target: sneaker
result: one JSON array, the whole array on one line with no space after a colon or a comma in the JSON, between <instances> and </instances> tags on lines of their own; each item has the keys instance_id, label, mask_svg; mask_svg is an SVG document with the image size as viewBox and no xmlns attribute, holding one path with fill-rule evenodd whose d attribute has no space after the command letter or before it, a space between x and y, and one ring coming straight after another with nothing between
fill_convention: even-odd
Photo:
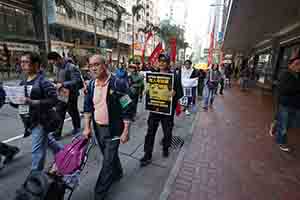
<instances>
[{"instance_id":1,"label":"sneaker","mask_svg":"<svg viewBox=\"0 0 300 200\"><path fill-rule=\"evenodd\" d=\"M203 109L204 111L208 111L208 107L204 106Z\"/></svg>"},{"instance_id":2,"label":"sneaker","mask_svg":"<svg viewBox=\"0 0 300 200\"><path fill-rule=\"evenodd\" d=\"M164 158L168 158L169 156L169 150L167 149L168 150L163 150L163 153L162 154Z\"/></svg>"},{"instance_id":3,"label":"sneaker","mask_svg":"<svg viewBox=\"0 0 300 200\"><path fill-rule=\"evenodd\" d=\"M185 112L186 115L190 115L191 114L187 109Z\"/></svg>"},{"instance_id":4,"label":"sneaker","mask_svg":"<svg viewBox=\"0 0 300 200\"><path fill-rule=\"evenodd\" d=\"M20 152L20 149L16 147L13 147L13 148L10 154L4 157L6 158L4 160L3 163L6 164L12 161L15 156Z\"/></svg>"},{"instance_id":5,"label":"sneaker","mask_svg":"<svg viewBox=\"0 0 300 200\"><path fill-rule=\"evenodd\" d=\"M279 147L282 151L286 152L290 152L291 151L290 147L289 147L285 144L280 144Z\"/></svg>"},{"instance_id":6,"label":"sneaker","mask_svg":"<svg viewBox=\"0 0 300 200\"><path fill-rule=\"evenodd\" d=\"M80 128L76 128L72 130L71 134L74 136L80 133L81 131L81 129Z\"/></svg>"},{"instance_id":7,"label":"sneaker","mask_svg":"<svg viewBox=\"0 0 300 200\"><path fill-rule=\"evenodd\" d=\"M141 167L145 167L146 166L152 162L152 155L147 153L144 154L146 155L142 156L144 157L140 159L140 165Z\"/></svg>"}]
</instances>

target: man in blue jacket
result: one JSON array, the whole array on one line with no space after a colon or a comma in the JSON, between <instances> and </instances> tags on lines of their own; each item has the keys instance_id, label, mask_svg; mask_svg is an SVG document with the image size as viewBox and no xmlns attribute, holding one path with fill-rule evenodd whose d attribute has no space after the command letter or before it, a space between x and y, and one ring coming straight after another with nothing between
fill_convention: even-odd
<instances>
[{"instance_id":1,"label":"man in blue jacket","mask_svg":"<svg viewBox=\"0 0 300 200\"><path fill-rule=\"evenodd\" d=\"M129 128L132 117L132 101L129 96L129 91L128 84L112 75L108 70L108 68L104 58L99 55L95 55L89 58L90 69L94 74L96 79L91 81L90 81L84 101L84 111L85 125L83 133L86 137L90 137L92 132L91 122L93 122L94 131L101 151L103 155L103 164L95 188L95 200L103 200L107 194L108 191L113 182L117 181L122 178L123 172L118 152L120 142L125 144L129 139Z\"/></svg>"},{"instance_id":2,"label":"man in blue jacket","mask_svg":"<svg viewBox=\"0 0 300 200\"><path fill-rule=\"evenodd\" d=\"M80 132L80 115L78 109L78 102L79 90L83 88L83 84L80 72L72 62L71 60L64 60L58 53L54 52L50 52L48 55L48 60L50 64L54 64L57 68L56 80L55 81L57 90L67 89L70 92L68 102L61 101L57 104L56 108L58 113L59 113L62 120L61 125L58 129L54 135L58 140L61 136L66 112L68 112L72 118L73 130L72 134L75 135Z\"/></svg>"},{"instance_id":3,"label":"man in blue jacket","mask_svg":"<svg viewBox=\"0 0 300 200\"><path fill-rule=\"evenodd\" d=\"M0 170L3 166L3 165L11 161L18 152L20 151L19 148L7 145L7 144L0 142ZM0 81L0 108L2 107L5 102L5 92L2 86L2 84ZM6 158L2 159L2 157L3 156Z\"/></svg>"}]
</instances>

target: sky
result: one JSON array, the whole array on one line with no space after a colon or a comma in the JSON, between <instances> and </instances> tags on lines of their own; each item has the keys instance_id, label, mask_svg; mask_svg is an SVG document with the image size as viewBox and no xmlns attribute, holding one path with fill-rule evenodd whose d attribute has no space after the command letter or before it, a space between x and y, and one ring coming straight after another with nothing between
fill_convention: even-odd
<instances>
[{"instance_id":1,"label":"sky","mask_svg":"<svg viewBox=\"0 0 300 200\"><path fill-rule=\"evenodd\" d=\"M188 13L187 24L186 38L189 43L194 43L196 37L197 38L202 38L200 39L205 40L207 39L208 31L207 29L209 20L209 13L210 9L209 5L213 3L216 0L158 0L159 2L159 8L160 13L159 14L161 19L164 19L169 12L170 8L169 6L171 1L175 2L174 3L174 19L175 23L181 24L183 23L184 15L184 7L183 5L187 6ZM184 4L181 2L185 2Z\"/></svg>"}]
</instances>

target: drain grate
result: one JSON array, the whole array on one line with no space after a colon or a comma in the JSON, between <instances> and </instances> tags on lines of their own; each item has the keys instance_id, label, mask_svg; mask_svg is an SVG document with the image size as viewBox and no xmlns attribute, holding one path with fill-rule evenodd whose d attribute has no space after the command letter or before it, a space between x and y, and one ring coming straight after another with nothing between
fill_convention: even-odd
<instances>
[{"instance_id":1,"label":"drain grate","mask_svg":"<svg viewBox=\"0 0 300 200\"><path fill-rule=\"evenodd\" d=\"M178 136L172 136L171 145L171 147L170 148L175 150L176 149L180 149L182 147L184 143L184 139L182 137ZM161 139L159 144L162 145L163 145L162 143L162 139Z\"/></svg>"},{"instance_id":2,"label":"drain grate","mask_svg":"<svg viewBox=\"0 0 300 200\"><path fill-rule=\"evenodd\" d=\"M171 145L171 149L180 149L182 147L184 143L184 139L179 136L173 136L172 138Z\"/></svg>"}]
</instances>

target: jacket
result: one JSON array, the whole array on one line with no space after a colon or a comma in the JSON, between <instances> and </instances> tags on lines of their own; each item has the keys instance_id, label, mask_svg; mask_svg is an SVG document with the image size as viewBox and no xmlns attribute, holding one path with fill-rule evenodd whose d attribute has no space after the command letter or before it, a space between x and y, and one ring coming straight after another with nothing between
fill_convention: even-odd
<instances>
[{"instance_id":1,"label":"jacket","mask_svg":"<svg viewBox=\"0 0 300 200\"><path fill-rule=\"evenodd\" d=\"M78 85L79 85L81 81L81 77L80 73L76 68L76 67L73 63L69 61L65 61L64 65L62 67L58 67L58 71L57 71L55 83L56 82L62 83L64 88L66 88L70 90L70 95L74 95L79 96L79 92Z\"/></svg>"},{"instance_id":2,"label":"jacket","mask_svg":"<svg viewBox=\"0 0 300 200\"><path fill-rule=\"evenodd\" d=\"M108 92L106 101L108 110L109 120L109 125L110 133L112 137L116 136L120 136L123 132L124 126L123 120L131 120L133 115L132 112L132 103L124 108L122 108L120 101L121 98L129 94L129 90L128 85L118 79L112 75L110 79L107 92ZM87 93L84 98L84 113L92 113L93 123L95 126L94 111L95 110L93 101L95 85L95 80L91 80L88 86Z\"/></svg>"},{"instance_id":3,"label":"jacket","mask_svg":"<svg viewBox=\"0 0 300 200\"><path fill-rule=\"evenodd\" d=\"M5 95L6 97L5 92L2 86L2 83L0 83L0 109L2 107L5 102Z\"/></svg>"},{"instance_id":4,"label":"jacket","mask_svg":"<svg viewBox=\"0 0 300 200\"><path fill-rule=\"evenodd\" d=\"M54 107L58 101L57 97L57 93L56 89L50 81L46 79L43 75L39 73L36 78L30 81L22 80L20 84L20 86L32 86L30 97L33 100L39 100L39 104L34 105L30 105L30 110L29 108L30 116L31 128L36 126L40 124L41 125L45 125L43 124L48 123L48 114L47 116L48 111ZM17 106L12 105L15 107Z\"/></svg>"},{"instance_id":5,"label":"jacket","mask_svg":"<svg viewBox=\"0 0 300 200\"><path fill-rule=\"evenodd\" d=\"M297 109L300 109L300 72L296 73L296 72L287 71L282 74L281 75L279 79L278 91L279 93L279 104L289 107Z\"/></svg>"},{"instance_id":6,"label":"jacket","mask_svg":"<svg viewBox=\"0 0 300 200\"><path fill-rule=\"evenodd\" d=\"M194 68L186 69L184 66L179 72L180 74L182 86L188 88L193 87L197 87L198 83L198 82L199 72L198 74L197 70L193 69Z\"/></svg>"}]
</instances>

